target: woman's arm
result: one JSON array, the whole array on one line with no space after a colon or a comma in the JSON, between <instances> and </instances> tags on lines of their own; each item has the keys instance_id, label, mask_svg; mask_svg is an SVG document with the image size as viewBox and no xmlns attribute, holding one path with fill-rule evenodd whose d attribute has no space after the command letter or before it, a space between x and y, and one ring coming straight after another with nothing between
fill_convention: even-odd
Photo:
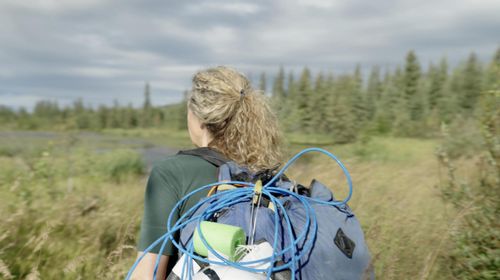
<instances>
[{"instance_id":1,"label":"woman's arm","mask_svg":"<svg viewBox=\"0 0 500 280\"><path fill-rule=\"evenodd\" d=\"M136 280L149 280L153 279L154 269L158 254L150 253L146 253L143 259L139 262L134 271L132 275L131 279ZM169 256L161 255L157 273L157 279L163 280L167 278L166 271L167 267L169 258ZM137 259L141 256L143 252L138 252Z\"/></svg>"},{"instance_id":2,"label":"woman's arm","mask_svg":"<svg viewBox=\"0 0 500 280\"><path fill-rule=\"evenodd\" d=\"M174 206L179 201L177 187L181 186L175 175L177 173L174 169L173 161L165 161L153 168L148 179L145 192L144 209L144 214L141 225L141 231L138 243L138 257L153 243L164 235L167 231L167 219ZM159 254L161 244L153 248L150 248L133 273L135 279L145 279L149 280L153 279L154 266L158 256L161 256L158 269L157 278L162 280L166 278L169 255L176 254L175 249L169 240L165 245L163 252ZM173 218L173 224L177 219L177 213Z\"/></svg>"}]
</instances>

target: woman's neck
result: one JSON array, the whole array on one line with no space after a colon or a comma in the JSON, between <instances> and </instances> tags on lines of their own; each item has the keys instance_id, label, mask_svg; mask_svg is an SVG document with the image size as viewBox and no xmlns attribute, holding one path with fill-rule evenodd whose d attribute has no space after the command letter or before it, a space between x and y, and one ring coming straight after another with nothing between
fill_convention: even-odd
<instances>
[{"instance_id":1,"label":"woman's neck","mask_svg":"<svg viewBox=\"0 0 500 280\"><path fill-rule=\"evenodd\" d=\"M208 133L204 133L201 137L200 142L199 141L200 145L199 147L208 147L210 143L213 139L213 137Z\"/></svg>"}]
</instances>

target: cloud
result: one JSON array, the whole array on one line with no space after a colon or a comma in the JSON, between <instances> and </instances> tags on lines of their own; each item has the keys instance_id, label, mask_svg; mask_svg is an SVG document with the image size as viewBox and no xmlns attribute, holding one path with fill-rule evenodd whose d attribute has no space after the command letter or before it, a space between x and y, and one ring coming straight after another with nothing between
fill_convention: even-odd
<instances>
[{"instance_id":1,"label":"cloud","mask_svg":"<svg viewBox=\"0 0 500 280\"><path fill-rule=\"evenodd\" d=\"M227 64L255 77L262 71L273 74L281 64L291 71L306 66L315 71L351 72L357 62L367 68L377 64L390 68L402 63L407 50L415 49L422 64L438 60L445 54L453 66L465 58L470 51L476 51L482 60L489 59L499 44L500 2L495 0L475 1L471 0L407 1L392 0L370 1L285 0L267 1L225 1L217 0L193 1L79 0L67 1L45 0L32 1L28 4L22 1L7 0L0 2L0 104L31 107L38 99L56 99L67 103L82 96L88 104L111 103L116 99L124 103L141 104L143 87L146 81L151 82L153 102L157 105L179 101L183 90L189 87L192 75L204 67Z\"/></svg>"}]
</instances>

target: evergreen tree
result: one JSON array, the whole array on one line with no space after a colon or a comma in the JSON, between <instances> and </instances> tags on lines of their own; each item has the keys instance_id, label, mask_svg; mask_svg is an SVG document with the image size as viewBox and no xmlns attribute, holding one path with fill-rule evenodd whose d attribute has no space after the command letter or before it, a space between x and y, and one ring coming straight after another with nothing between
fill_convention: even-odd
<instances>
[{"instance_id":1,"label":"evergreen tree","mask_svg":"<svg viewBox=\"0 0 500 280\"><path fill-rule=\"evenodd\" d=\"M368 114L364 98L363 89L363 82L361 70L361 66L357 63L354 74L351 80L350 95L351 107L354 112L355 117L355 121L354 126L355 124L356 129L363 127L365 123L368 118Z\"/></svg>"},{"instance_id":2,"label":"evergreen tree","mask_svg":"<svg viewBox=\"0 0 500 280\"><path fill-rule=\"evenodd\" d=\"M34 116L38 118L43 118L43 119L55 121L58 117L60 113L60 110L57 101L41 100L36 102L34 109Z\"/></svg>"},{"instance_id":3,"label":"evergreen tree","mask_svg":"<svg viewBox=\"0 0 500 280\"><path fill-rule=\"evenodd\" d=\"M348 92L352 91L353 82L352 77L346 75L339 77L336 83L335 95L333 99L332 109L332 120L330 133L335 143L347 143L355 141L357 136L357 131L355 123L356 121L356 116L353 112L351 105L351 97Z\"/></svg>"},{"instance_id":4,"label":"evergreen tree","mask_svg":"<svg viewBox=\"0 0 500 280\"><path fill-rule=\"evenodd\" d=\"M110 112L109 117L108 124L109 122L109 127L114 128L119 128L121 123L121 119L122 119L120 112L120 106L119 101L115 99L113 102L113 106Z\"/></svg>"},{"instance_id":5,"label":"evergreen tree","mask_svg":"<svg viewBox=\"0 0 500 280\"><path fill-rule=\"evenodd\" d=\"M90 114L87 111L84 104L82 99L78 98L73 104L74 124L77 129L89 129L91 126Z\"/></svg>"},{"instance_id":6,"label":"evergreen tree","mask_svg":"<svg viewBox=\"0 0 500 280\"><path fill-rule=\"evenodd\" d=\"M107 107L103 105L101 105L98 107L97 114L96 113L98 128L101 129L107 128L109 124L108 122L109 116L109 111Z\"/></svg>"},{"instance_id":7,"label":"evergreen tree","mask_svg":"<svg viewBox=\"0 0 500 280\"><path fill-rule=\"evenodd\" d=\"M155 127L159 127L163 124L165 116L164 111L153 107L152 112L153 119L153 123Z\"/></svg>"},{"instance_id":8,"label":"evergreen tree","mask_svg":"<svg viewBox=\"0 0 500 280\"><path fill-rule=\"evenodd\" d=\"M441 85L437 100L438 99L445 95L445 87L448 80L448 63L446 58L442 58L440 63L439 70L441 81Z\"/></svg>"},{"instance_id":9,"label":"evergreen tree","mask_svg":"<svg viewBox=\"0 0 500 280\"><path fill-rule=\"evenodd\" d=\"M310 107L310 99L313 95L311 81L311 74L308 68L306 66L302 72L301 76L298 82L298 85L296 97L294 99L296 110L298 125L298 129L305 131L307 130L310 124L312 115L312 111Z\"/></svg>"},{"instance_id":10,"label":"evergreen tree","mask_svg":"<svg viewBox=\"0 0 500 280\"><path fill-rule=\"evenodd\" d=\"M438 101L437 106L439 122L442 123L450 123L456 114L458 110L458 106L456 94L451 89L451 80L449 77L443 87L441 98Z\"/></svg>"},{"instance_id":11,"label":"evergreen tree","mask_svg":"<svg viewBox=\"0 0 500 280\"><path fill-rule=\"evenodd\" d=\"M316 79L314 89L314 93L310 99L309 107L313 110L309 110L311 115L310 131L317 133L326 133L325 121L326 119L326 112L328 109L328 94L326 90L326 82L323 74L319 73Z\"/></svg>"},{"instance_id":12,"label":"evergreen tree","mask_svg":"<svg viewBox=\"0 0 500 280\"><path fill-rule=\"evenodd\" d=\"M413 50L408 53L406 59L404 81L404 95L408 112L411 120L417 120L421 119L423 113L423 109L422 97L418 95L420 91L419 92L419 87L421 74L420 65L418 61L417 56Z\"/></svg>"},{"instance_id":13,"label":"evergreen tree","mask_svg":"<svg viewBox=\"0 0 500 280\"><path fill-rule=\"evenodd\" d=\"M377 104L380 101L383 90L382 83L380 79L380 66L374 66L371 71L367 87L365 101L365 105L367 112L367 119L372 120L376 114Z\"/></svg>"},{"instance_id":14,"label":"evergreen tree","mask_svg":"<svg viewBox=\"0 0 500 280\"><path fill-rule=\"evenodd\" d=\"M296 105L295 101L297 97L297 88L294 76L294 74L291 70L288 75L287 81L287 85L285 93L286 98L280 106L281 109L278 113L282 120L282 124L288 131L297 129L297 123L296 119L297 115L296 111Z\"/></svg>"},{"instance_id":15,"label":"evergreen tree","mask_svg":"<svg viewBox=\"0 0 500 280\"><path fill-rule=\"evenodd\" d=\"M456 114L460 113L461 109L461 96L463 85L463 70L464 68L462 64L461 66L455 68L451 73L445 85L443 97L439 105L440 117L443 122L448 123L452 121Z\"/></svg>"},{"instance_id":16,"label":"evergreen tree","mask_svg":"<svg viewBox=\"0 0 500 280\"><path fill-rule=\"evenodd\" d=\"M396 117L396 113L398 113L402 110L397 106L401 106L402 92L401 93L402 76L400 68L397 68L394 75L392 75L388 72L385 73L383 83L383 88L380 99L377 103L377 106L375 118L375 127L378 132L384 134L391 132L393 130Z\"/></svg>"},{"instance_id":17,"label":"evergreen tree","mask_svg":"<svg viewBox=\"0 0 500 280\"><path fill-rule=\"evenodd\" d=\"M18 113L19 127L23 129L37 129L38 127L37 123L34 120L33 116L29 114L29 113L24 106L21 106L19 109Z\"/></svg>"},{"instance_id":18,"label":"evergreen tree","mask_svg":"<svg viewBox=\"0 0 500 280\"><path fill-rule=\"evenodd\" d=\"M477 57L475 53L471 53L466 63L462 78L463 80L460 101L460 105L466 112L470 112L474 109L481 92L482 88L481 79L481 67L478 61Z\"/></svg>"},{"instance_id":19,"label":"evergreen tree","mask_svg":"<svg viewBox=\"0 0 500 280\"><path fill-rule=\"evenodd\" d=\"M326 134L330 134L333 129L333 125L335 121L335 114L333 109L335 105L336 99L336 92L335 94L336 86L334 74L330 72L325 82L324 91L325 91L324 96L326 97L324 111L324 120L320 128L320 131Z\"/></svg>"},{"instance_id":20,"label":"evergreen tree","mask_svg":"<svg viewBox=\"0 0 500 280\"><path fill-rule=\"evenodd\" d=\"M428 104L429 108L431 111L435 109L442 93L442 87L445 86L441 83L441 79L439 70L435 67L433 63L430 63L429 68L427 73L427 77L429 81L428 87Z\"/></svg>"},{"instance_id":21,"label":"evergreen tree","mask_svg":"<svg viewBox=\"0 0 500 280\"><path fill-rule=\"evenodd\" d=\"M129 103L127 109L128 123L129 127L134 128L138 127L139 123L139 120L137 110L134 109L131 103Z\"/></svg>"},{"instance_id":22,"label":"evergreen tree","mask_svg":"<svg viewBox=\"0 0 500 280\"><path fill-rule=\"evenodd\" d=\"M285 93L286 96L290 98L294 98L295 93L296 95L296 90L294 74L293 71L290 71L288 75L286 92Z\"/></svg>"},{"instance_id":23,"label":"evergreen tree","mask_svg":"<svg viewBox=\"0 0 500 280\"><path fill-rule=\"evenodd\" d=\"M2 124L4 126L14 123L17 117L15 112L10 108L6 106L2 105L0 105L0 124Z\"/></svg>"},{"instance_id":24,"label":"evergreen tree","mask_svg":"<svg viewBox=\"0 0 500 280\"><path fill-rule=\"evenodd\" d=\"M146 82L144 90L144 101L142 113L142 117L141 126L143 127L147 127L151 126L152 122L153 113L151 108L152 108L151 102L150 91L150 87L149 83Z\"/></svg>"},{"instance_id":25,"label":"evergreen tree","mask_svg":"<svg viewBox=\"0 0 500 280\"><path fill-rule=\"evenodd\" d=\"M286 109L286 103L285 105L286 100L285 83L285 75L283 67L281 66L278 73L273 82L272 93L272 105L279 119L283 120Z\"/></svg>"},{"instance_id":26,"label":"evergreen tree","mask_svg":"<svg viewBox=\"0 0 500 280\"><path fill-rule=\"evenodd\" d=\"M496 51L490 64L488 67L488 70L486 80L486 85L488 90L500 90L498 87L500 79L500 46Z\"/></svg>"},{"instance_id":27,"label":"evergreen tree","mask_svg":"<svg viewBox=\"0 0 500 280\"><path fill-rule=\"evenodd\" d=\"M286 94L284 85L285 81L285 75L283 67L281 66L277 75L273 83L272 95L275 100L279 100L281 101L285 98L285 94Z\"/></svg>"},{"instance_id":28,"label":"evergreen tree","mask_svg":"<svg viewBox=\"0 0 500 280\"><path fill-rule=\"evenodd\" d=\"M408 72L405 67L404 71L398 66L393 76L392 85L394 88L393 96L391 96L392 109L391 110L393 115L392 124L392 128L391 130L394 135L401 136L407 136L411 133L412 129L411 124L411 106L409 105L410 101L406 91L407 85ZM413 97L411 101L415 101L415 97Z\"/></svg>"}]
</instances>

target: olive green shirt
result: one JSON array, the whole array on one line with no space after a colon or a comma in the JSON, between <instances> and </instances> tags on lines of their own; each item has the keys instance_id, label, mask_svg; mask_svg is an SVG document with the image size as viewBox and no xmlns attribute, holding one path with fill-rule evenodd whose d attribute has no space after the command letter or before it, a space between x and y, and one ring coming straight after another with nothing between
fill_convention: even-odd
<instances>
[{"instance_id":1,"label":"olive green shirt","mask_svg":"<svg viewBox=\"0 0 500 280\"><path fill-rule=\"evenodd\" d=\"M169 157L154 165L148 180L145 193L144 210L144 214L141 226L138 250L143 251L159 238L167 232L167 220L169 215L172 210L176 211L172 221L172 227L180 216L188 210L202 198L206 196L208 189L198 192L189 199L178 209L173 209L177 202L189 193L203 186L217 181L217 168L213 165L205 160L197 156L177 154ZM168 241L162 255L172 255L176 254L176 249L170 241ZM158 253L161 247L161 243L149 251L152 253ZM176 237L178 241L178 233Z\"/></svg>"}]
</instances>

